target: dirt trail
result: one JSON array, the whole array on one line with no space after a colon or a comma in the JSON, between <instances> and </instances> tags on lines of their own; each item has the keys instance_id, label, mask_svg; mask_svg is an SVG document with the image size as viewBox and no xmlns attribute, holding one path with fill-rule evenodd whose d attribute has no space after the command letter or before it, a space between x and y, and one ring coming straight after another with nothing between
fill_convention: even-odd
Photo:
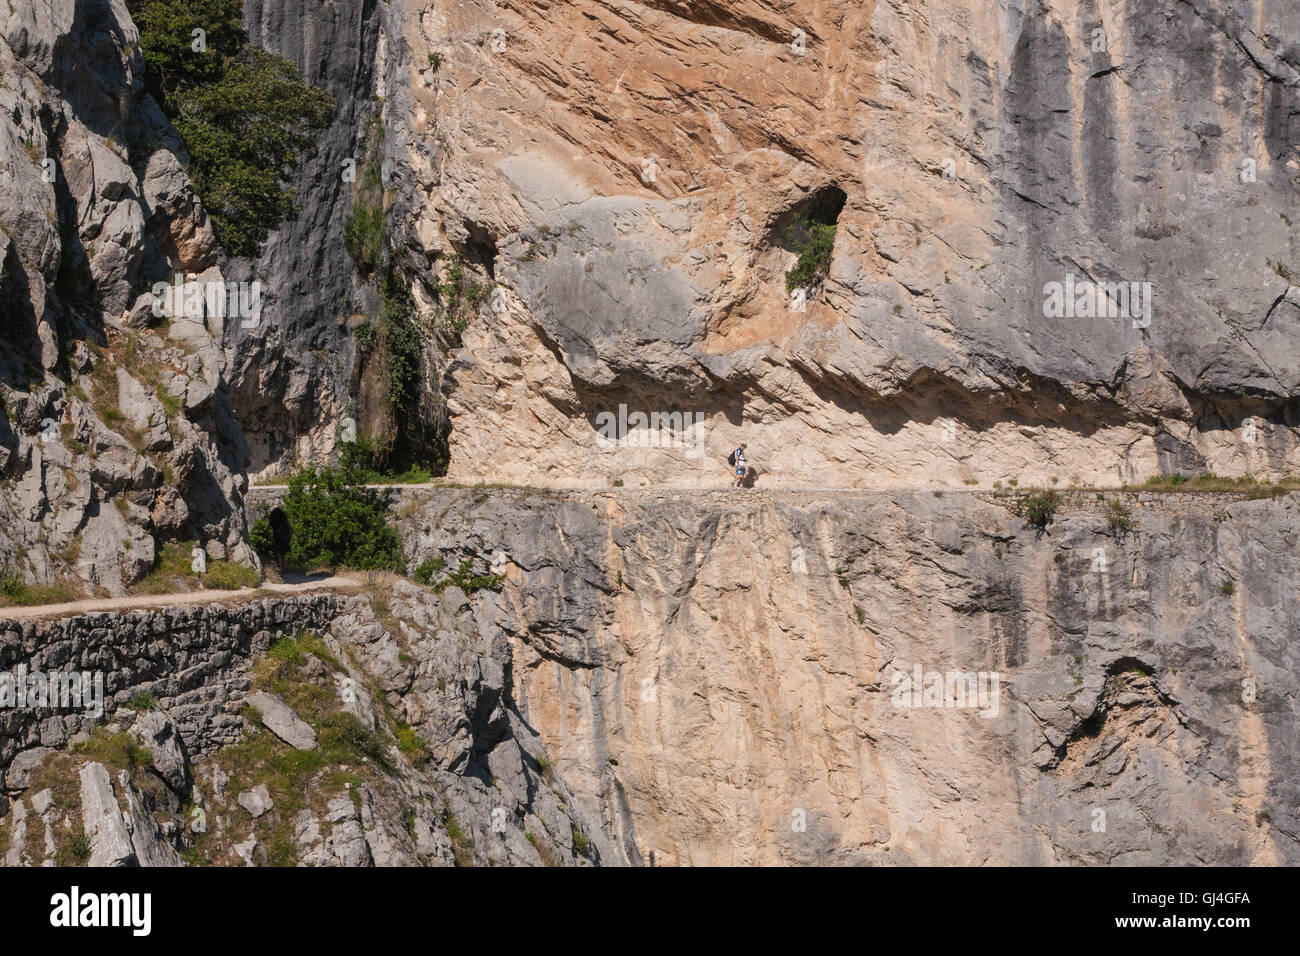
<instances>
[{"instance_id":1,"label":"dirt trail","mask_svg":"<svg viewBox=\"0 0 1300 956\"><path fill-rule=\"evenodd\" d=\"M327 577L305 578L281 583L266 581L261 586L231 590L204 590L163 594L84 599L65 603L0 608L0 619L25 619L49 617L61 617L108 611L117 611L183 605L238 602L263 597L326 590L339 591L360 589L363 585L363 580L341 575Z\"/></svg>"}]
</instances>

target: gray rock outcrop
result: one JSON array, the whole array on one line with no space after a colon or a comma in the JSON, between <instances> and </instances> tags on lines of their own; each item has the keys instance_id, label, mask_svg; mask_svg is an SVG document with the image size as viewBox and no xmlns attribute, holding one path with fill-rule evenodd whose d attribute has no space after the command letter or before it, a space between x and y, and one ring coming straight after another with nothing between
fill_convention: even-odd
<instances>
[{"instance_id":1,"label":"gray rock outcrop","mask_svg":"<svg viewBox=\"0 0 1300 956\"><path fill-rule=\"evenodd\" d=\"M273 807L274 803L266 785L262 783L256 787L239 795L236 800L237 804L244 809L255 819L270 811Z\"/></svg>"},{"instance_id":2,"label":"gray rock outcrop","mask_svg":"<svg viewBox=\"0 0 1300 956\"><path fill-rule=\"evenodd\" d=\"M167 715L158 710L150 710L137 716L131 728L131 733L149 750L154 768L169 788L179 795L188 794L192 782L183 741L176 726Z\"/></svg>"},{"instance_id":3,"label":"gray rock outcrop","mask_svg":"<svg viewBox=\"0 0 1300 956\"><path fill-rule=\"evenodd\" d=\"M155 542L218 541L236 560L256 568L240 506L247 450L226 398L221 326L207 316L191 323L178 313L172 335L149 288L177 277L223 282L211 229L182 165L189 160L179 139L145 88L138 32L122 0L47 3L11 3L0 43L0 166L0 372L0 537L0 565L30 584L119 595L154 568ZM188 388L209 390L207 401L183 406L173 400Z\"/></svg>"},{"instance_id":4,"label":"gray rock outcrop","mask_svg":"<svg viewBox=\"0 0 1300 956\"><path fill-rule=\"evenodd\" d=\"M93 762L85 765L80 772L82 817L85 832L90 841L90 853L87 863L91 867L118 866L138 863L136 853L108 773L102 764Z\"/></svg>"},{"instance_id":5,"label":"gray rock outcrop","mask_svg":"<svg viewBox=\"0 0 1300 956\"><path fill-rule=\"evenodd\" d=\"M282 701L270 694L260 692L248 696L248 704L258 711L267 729L295 749L306 750L314 749L317 744L316 733L303 721Z\"/></svg>"}]
</instances>

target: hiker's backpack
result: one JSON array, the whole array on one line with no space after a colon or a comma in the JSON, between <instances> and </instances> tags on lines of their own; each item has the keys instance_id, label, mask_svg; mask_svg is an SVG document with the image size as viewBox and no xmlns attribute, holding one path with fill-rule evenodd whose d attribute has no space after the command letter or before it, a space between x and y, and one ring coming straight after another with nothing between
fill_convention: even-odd
<instances>
[{"instance_id":1,"label":"hiker's backpack","mask_svg":"<svg viewBox=\"0 0 1300 956\"><path fill-rule=\"evenodd\" d=\"M736 462L736 454L734 450L728 455L728 464L733 467L735 466Z\"/></svg>"}]
</instances>

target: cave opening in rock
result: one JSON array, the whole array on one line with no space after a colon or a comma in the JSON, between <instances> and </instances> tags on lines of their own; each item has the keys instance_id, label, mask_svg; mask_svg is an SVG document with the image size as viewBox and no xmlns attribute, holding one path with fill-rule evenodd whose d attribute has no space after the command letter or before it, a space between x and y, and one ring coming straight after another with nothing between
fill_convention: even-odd
<instances>
[{"instance_id":1,"label":"cave opening in rock","mask_svg":"<svg viewBox=\"0 0 1300 956\"><path fill-rule=\"evenodd\" d=\"M480 266L484 269L489 279L495 279L495 262L498 252L496 240L487 228L470 220L464 220L467 236L460 253L466 261Z\"/></svg>"},{"instance_id":2,"label":"cave opening in rock","mask_svg":"<svg viewBox=\"0 0 1300 956\"><path fill-rule=\"evenodd\" d=\"M847 200L846 192L835 186L824 186L816 190L777 216L768 229L768 243L793 253L798 257L794 266L786 275L787 289L806 288L820 284L829 271L838 218Z\"/></svg>"}]
</instances>

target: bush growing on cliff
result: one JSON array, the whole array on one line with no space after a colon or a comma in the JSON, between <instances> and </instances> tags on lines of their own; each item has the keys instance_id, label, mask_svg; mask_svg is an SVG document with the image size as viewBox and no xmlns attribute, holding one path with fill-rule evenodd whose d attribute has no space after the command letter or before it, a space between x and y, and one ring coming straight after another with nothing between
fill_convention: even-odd
<instances>
[{"instance_id":1,"label":"bush growing on cliff","mask_svg":"<svg viewBox=\"0 0 1300 956\"><path fill-rule=\"evenodd\" d=\"M24 581L20 575L7 566L0 566L0 594L9 597L16 597L21 593L24 587Z\"/></svg>"},{"instance_id":2,"label":"bush growing on cliff","mask_svg":"<svg viewBox=\"0 0 1300 956\"><path fill-rule=\"evenodd\" d=\"M376 116L368 124L360 174L353 191L351 213L344 227L345 247L362 277L369 276L380 267L384 259L386 240L385 232L384 197L380 160L383 150L383 127Z\"/></svg>"},{"instance_id":3,"label":"bush growing on cliff","mask_svg":"<svg viewBox=\"0 0 1300 956\"><path fill-rule=\"evenodd\" d=\"M368 323L358 327L354 333L354 339L359 354L364 358L375 348L377 332L376 327L373 323Z\"/></svg>"},{"instance_id":4,"label":"bush growing on cliff","mask_svg":"<svg viewBox=\"0 0 1300 956\"><path fill-rule=\"evenodd\" d=\"M388 400L395 410L407 417L419 407L423 340L416 308L409 295L391 275L385 286L383 318L381 324L386 356L385 383Z\"/></svg>"},{"instance_id":5,"label":"bush growing on cliff","mask_svg":"<svg viewBox=\"0 0 1300 956\"><path fill-rule=\"evenodd\" d=\"M258 519L251 525L249 533L249 544L264 559L272 556L274 552L273 540L268 519L264 517Z\"/></svg>"},{"instance_id":6,"label":"bush growing on cliff","mask_svg":"<svg viewBox=\"0 0 1300 956\"><path fill-rule=\"evenodd\" d=\"M432 583L435 575L441 575L445 568L445 559L440 555L427 558L421 562L412 575L413 580L422 585L428 586Z\"/></svg>"},{"instance_id":7,"label":"bush growing on cliff","mask_svg":"<svg viewBox=\"0 0 1300 956\"><path fill-rule=\"evenodd\" d=\"M478 573L473 570L473 560L468 558L462 561L456 570L449 575L436 589L440 590L449 585L456 586L467 594L472 594L479 590L498 590L506 578L505 574Z\"/></svg>"},{"instance_id":8,"label":"bush growing on cliff","mask_svg":"<svg viewBox=\"0 0 1300 956\"><path fill-rule=\"evenodd\" d=\"M296 214L295 190L286 184L300 156L314 148L314 132L328 124L334 98L301 82L295 67L285 59L259 50L248 49L227 63L224 75L216 84L179 90L172 99L178 104L175 124L192 156L191 176L209 214L218 238L232 254L254 256L271 229Z\"/></svg>"},{"instance_id":9,"label":"bush growing on cliff","mask_svg":"<svg viewBox=\"0 0 1300 956\"><path fill-rule=\"evenodd\" d=\"M1106 501L1105 510L1107 522L1112 531L1121 535L1126 534L1132 530L1134 524L1130 510L1124 502L1118 499L1110 499Z\"/></svg>"},{"instance_id":10,"label":"bush growing on cliff","mask_svg":"<svg viewBox=\"0 0 1300 956\"><path fill-rule=\"evenodd\" d=\"M792 232L787 235L786 242L798 256L797 264L786 275L787 291L812 285L824 278L829 271L836 228L836 224L810 223L804 236L800 238Z\"/></svg>"},{"instance_id":11,"label":"bush growing on cliff","mask_svg":"<svg viewBox=\"0 0 1300 956\"><path fill-rule=\"evenodd\" d=\"M492 292L492 284L478 281L470 271L465 268L465 262L458 253L447 257L443 278L437 288L442 313L434 328L448 347L458 348L462 345L461 338L471 319Z\"/></svg>"},{"instance_id":12,"label":"bush growing on cliff","mask_svg":"<svg viewBox=\"0 0 1300 956\"><path fill-rule=\"evenodd\" d=\"M425 348L431 317L420 313L400 277L390 270L385 276L382 285L383 310L380 325L385 393L395 424L393 438L387 445L389 454L381 464L384 473L419 466L433 476L445 473L447 458L447 438L449 427L445 410L435 400L437 384L432 367L426 363Z\"/></svg>"},{"instance_id":13,"label":"bush growing on cliff","mask_svg":"<svg viewBox=\"0 0 1300 956\"><path fill-rule=\"evenodd\" d=\"M382 310L377 321L358 334L358 347L362 355L363 377L380 387L379 402L368 400L358 416L370 419L370 425L378 434L356 436L356 440L342 445L339 453L344 466L355 469L373 483L420 483L446 473L449 424L446 409L438 399L437 357L426 351L432 347L433 316L419 311L401 277L389 267L378 279Z\"/></svg>"},{"instance_id":14,"label":"bush growing on cliff","mask_svg":"<svg viewBox=\"0 0 1300 956\"><path fill-rule=\"evenodd\" d=\"M138 27L149 86L182 138L191 158L189 173L220 242L232 255L254 256L273 227L296 214L295 191L287 182L300 157L314 148L314 134L329 123L334 97L303 82L293 63L250 45L241 27L241 0L131 0L128 6ZM193 32L203 30L201 49Z\"/></svg>"},{"instance_id":15,"label":"bush growing on cliff","mask_svg":"<svg viewBox=\"0 0 1300 956\"><path fill-rule=\"evenodd\" d=\"M55 862L59 865L70 865L67 861L84 864L90 859L92 848L91 840L82 826L77 826L73 830L64 847L60 848L64 851Z\"/></svg>"},{"instance_id":16,"label":"bush growing on cliff","mask_svg":"<svg viewBox=\"0 0 1300 956\"><path fill-rule=\"evenodd\" d=\"M393 466L394 459L392 438L373 438L359 434L354 441L342 443L340 447L340 463L344 469L353 471L357 479L369 484L416 484L430 482L434 476L428 468L418 464L409 464L403 470Z\"/></svg>"},{"instance_id":17,"label":"bush growing on cliff","mask_svg":"<svg viewBox=\"0 0 1300 956\"><path fill-rule=\"evenodd\" d=\"M1053 491L1043 493L1028 495L1018 498L1015 504L1016 513L1023 518L1033 527L1042 532L1053 520L1060 503L1060 496Z\"/></svg>"},{"instance_id":18,"label":"bush growing on cliff","mask_svg":"<svg viewBox=\"0 0 1300 956\"><path fill-rule=\"evenodd\" d=\"M344 231L345 247L356 265L359 273L364 277L369 275L377 268L383 255L384 239L384 215L381 207L355 206L353 212L345 224Z\"/></svg>"},{"instance_id":19,"label":"bush growing on cliff","mask_svg":"<svg viewBox=\"0 0 1300 956\"><path fill-rule=\"evenodd\" d=\"M246 40L242 26L242 5L240 0L129 0L128 8L140 33L140 47L153 91L168 95L180 87L212 83L220 79L225 58L231 56L245 45ZM195 50L194 29L204 30L202 49Z\"/></svg>"},{"instance_id":20,"label":"bush growing on cliff","mask_svg":"<svg viewBox=\"0 0 1300 956\"><path fill-rule=\"evenodd\" d=\"M400 572L404 566L400 537L387 520L387 506L380 493L364 486L356 471L335 467L310 467L290 478L288 491L281 503L293 531L288 560L294 566L308 568L343 566L366 570L390 570Z\"/></svg>"},{"instance_id":21,"label":"bush growing on cliff","mask_svg":"<svg viewBox=\"0 0 1300 956\"><path fill-rule=\"evenodd\" d=\"M498 590L506 578L505 574L481 573L474 571L472 558L463 559L456 569L448 574L444 574L446 567L445 559L440 554L426 559L416 568L412 575L413 580L423 585L432 587L434 591L440 593L448 586L456 586L468 595L480 590Z\"/></svg>"},{"instance_id":22,"label":"bush growing on cliff","mask_svg":"<svg viewBox=\"0 0 1300 956\"><path fill-rule=\"evenodd\" d=\"M590 849L590 841L586 834L575 825L571 824L571 832L574 851L578 856L586 856Z\"/></svg>"},{"instance_id":23,"label":"bush growing on cliff","mask_svg":"<svg viewBox=\"0 0 1300 956\"><path fill-rule=\"evenodd\" d=\"M379 439L364 435L356 435L354 440L343 442L339 445L340 455L340 463L344 469L358 473L358 477L367 477L371 474L381 474L391 454L392 438L388 437Z\"/></svg>"}]
</instances>

